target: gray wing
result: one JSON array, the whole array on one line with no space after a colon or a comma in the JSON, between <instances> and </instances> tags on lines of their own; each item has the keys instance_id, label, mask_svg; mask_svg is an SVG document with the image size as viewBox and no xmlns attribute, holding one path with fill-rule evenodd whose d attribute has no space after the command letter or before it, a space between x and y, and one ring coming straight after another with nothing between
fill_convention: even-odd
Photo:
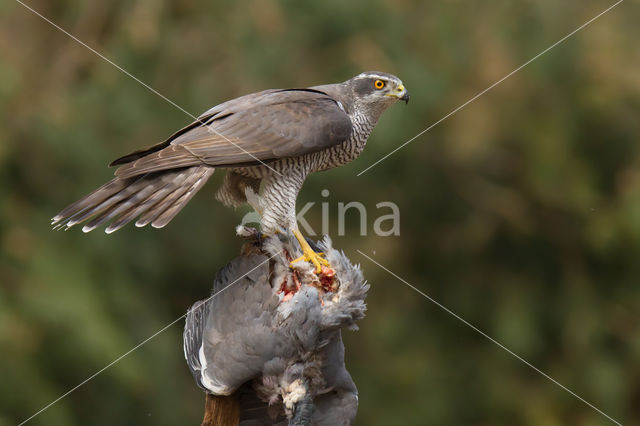
<instances>
[{"instance_id":1,"label":"gray wing","mask_svg":"<svg viewBox=\"0 0 640 426\"><path fill-rule=\"evenodd\" d=\"M344 142L351 134L353 124L338 102L324 92L313 89L286 89L267 91L245 96L216 106L205 113L195 122L176 133L168 141L144 150L138 151L114 161L112 165L123 165L115 171L117 176L124 178L161 170L198 165L221 167L251 165L287 157L295 157L308 153L319 151Z\"/></svg>"}]
</instances>

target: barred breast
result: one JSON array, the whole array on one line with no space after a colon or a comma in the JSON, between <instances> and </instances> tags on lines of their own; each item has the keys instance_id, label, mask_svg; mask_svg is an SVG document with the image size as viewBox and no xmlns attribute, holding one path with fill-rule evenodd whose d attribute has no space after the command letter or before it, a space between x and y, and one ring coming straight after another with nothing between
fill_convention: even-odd
<instances>
[{"instance_id":1,"label":"barred breast","mask_svg":"<svg viewBox=\"0 0 640 426\"><path fill-rule=\"evenodd\" d=\"M297 195L307 175L314 172L326 170L343 165L357 158L364 148L368 137L375 124L363 115L355 115L350 117L354 126L349 138L343 143L324 150L297 157L282 158L264 165L236 168L230 169L235 173L244 176L247 181L245 186L252 186L255 192L261 180L263 184L258 209L261 210L261 227L264 232L269 233L276 232L279 228L296 229L296 212L295 207ZM223 187L217 196L222 201L233 198L231 192ZM234 205L245 200L243 189L240 194L228 204Z\"/></svg>"}]
</instances>

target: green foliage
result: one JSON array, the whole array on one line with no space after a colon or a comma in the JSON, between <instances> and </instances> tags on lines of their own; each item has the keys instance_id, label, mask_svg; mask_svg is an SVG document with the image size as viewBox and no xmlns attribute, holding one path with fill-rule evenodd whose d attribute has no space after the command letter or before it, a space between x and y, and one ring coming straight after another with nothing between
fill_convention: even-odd
<instances>
[{"instance_id":1,"label":"green foliage","mask_svg":"<svg viewBox=\"0 0 640 426\"><path fill-rule=\"evenodd\" d=\"M328 201L334 213L338 202L362 201L372 213L377 202L392 200L401 208L401 237L358 236L358 217L348 217L349 234L333 240L362 265L371 284L368 316L357 333L345 333L348 366L361 392L358 424L592 425L609 423L605 418L359 255L361 249L625 425L640 421L640 284L640 143L637 3L624 3L360 177L354 175L609 6L607 2L492 1L488 2L358 1L139 1L133 2L30 2L36 9L195 115L230 97L270 87L303 86L343 80L369 68L395 73L403 79L412 96L410 104L394 106L382 119L362 157L351 165L309 178L299 201ZM212 199L214 184L206 187L168 227L160 231L128 227L114 234L50 231L49 216L110 178L107 162L133 149L158 142L192 119L16 3L0 5L0 257L0 378L0 426L18 423L184 313L189 304L208 295L214 272L237 253L241 244L233 230L246 210L228 211ZM32 425L197 424L204 402L182 359L179 322L34 419ZM316 230L321 228L319 204L307 217ZM325 200L319 196L324 187L332 194Z\"/></svg>"}]
</instances>

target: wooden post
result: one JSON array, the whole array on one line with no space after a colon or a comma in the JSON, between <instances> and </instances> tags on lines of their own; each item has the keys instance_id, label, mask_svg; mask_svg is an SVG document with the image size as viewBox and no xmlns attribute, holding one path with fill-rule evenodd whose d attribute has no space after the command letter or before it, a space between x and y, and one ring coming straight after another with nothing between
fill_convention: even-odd
<instances>
[{"instance_id":1,"label":"wooden post","mask_svg":"<svg viewBox=\"0 0 640 426\"><path fill-rule=\"evenodd\" d=\"M206 396L204 417L201 426L238 426L239 422L239 403L235 394L227 396L218 396L207 393Z\"/></svg>"}]
</instances>

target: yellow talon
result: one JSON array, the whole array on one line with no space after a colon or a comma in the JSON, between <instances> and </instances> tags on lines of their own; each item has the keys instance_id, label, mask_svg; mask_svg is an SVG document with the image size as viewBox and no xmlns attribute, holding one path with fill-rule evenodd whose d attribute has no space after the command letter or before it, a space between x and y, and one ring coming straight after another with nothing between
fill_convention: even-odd
<instances>
[{"instance_id":1,"label":"yellow talon","mask_svg":"<svg viewBox=\"0 0 640 426\"><path fill-rule=\"evenodd\" d=\"M291 266L294 263L301 261L307 261L312 263L315 267L315 272L319 274L322 270L322 266L330 266L329 262L322 257L323 253L317 253L313 250L299 230L293 230L294 235L298 241L303 251L303 255L297 258L290 262Z\"/></svg>"}]
</instances>

